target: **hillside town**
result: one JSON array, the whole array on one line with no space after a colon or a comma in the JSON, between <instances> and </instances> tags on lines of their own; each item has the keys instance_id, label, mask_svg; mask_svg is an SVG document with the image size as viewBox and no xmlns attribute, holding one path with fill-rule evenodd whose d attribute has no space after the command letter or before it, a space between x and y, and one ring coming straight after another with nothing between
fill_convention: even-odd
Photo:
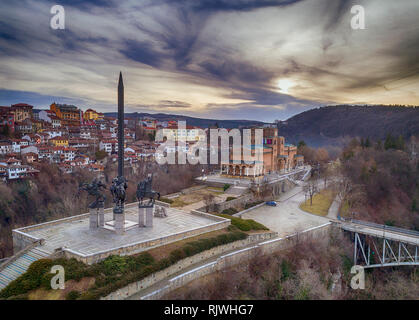
<instances>
[{"instance_id":1,"label":"hillside town","mask_svg":"<svg viewBox=\"0 0 419 320\"><path fill-rule=\"evenodd\" d=\"M65 173L71 173L79 169L87 169L100 175L108 161L116 162L118 149L117 136L117 119L105 115L90 108L84 111L73 105L60 104L53 102L47 110L35 109L32 105L21 103L0 107L0 180L7 181L37 176L37 163L54 163ZM184 145L166 146L165 153L189 152L191 146L197 142L204 139L203 135L208 135L208 129L187 125L183 128L178 128L178 122L174 120L161 121L148 117L144 118L128 118L124 119L125 129L125 140L124 159L127 166L134 167L141 163L155 160L157 147L164 141L156 141L156 131L161 129L164 137L177 141L182 137ZM296 147L285 143L284 137L278 137L278 130L267 126L264 130L264 151L263 162L256 168L247 169L243 165L243 171L234 165L223 165L220 169L220 173L236 176L250 177L259 176L272 171L290 169L303 164L303 157L296 154Z\"/></svg>"},{"instance_id":2,"label":"hillside town","mask_svg":"<svg viewBox=\"0 0 419 320\"><path fill-rule=\"evenodd\" d=\"M36 168L36 164L41 162L54 163L65 173L71 173L75 170L82 168L95 172L100 172L104 170L105 159L116 161L118 148L117 141L117 118L106 117L101 113L91 109L84 111L73 105L60 104L53 102L48 110L37 110L31 105L22 103L0 107L0 133L3 137L0 141L0 178L4 181L24 178L35 175L39 172ZM176 121L159 122L154 119L127 119L125 121L125 162L131 166L139 162L154 160L154 154L158 144L153 141L157 128L176 129ZM188 126L187 131L188 143L199 139L196 134L196 128Z\"/></svg>"}]
</instances>

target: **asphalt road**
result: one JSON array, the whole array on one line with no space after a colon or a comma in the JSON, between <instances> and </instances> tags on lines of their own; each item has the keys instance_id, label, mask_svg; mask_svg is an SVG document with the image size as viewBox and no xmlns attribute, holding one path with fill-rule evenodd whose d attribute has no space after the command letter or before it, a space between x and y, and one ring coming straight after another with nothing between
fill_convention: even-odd
<instances>
[{"instance_id":1,"label":"asphalt road","mask_svg":"<svg viewBox=\"0 0 419 320\"><path fill-rule=\"evenodd\" d=\"M297 186L291 190L281 195L277 200L277 207L268 206L266 205L255 209L243 214L242 219L252 219L263 224L272 230L278 232L279 236L282 236L290 234L323 224L329 221L328 218L315 215L306 212L300 209L299 206L305 199L304 193L301 186Z\"/></svg>"}]
</instances>

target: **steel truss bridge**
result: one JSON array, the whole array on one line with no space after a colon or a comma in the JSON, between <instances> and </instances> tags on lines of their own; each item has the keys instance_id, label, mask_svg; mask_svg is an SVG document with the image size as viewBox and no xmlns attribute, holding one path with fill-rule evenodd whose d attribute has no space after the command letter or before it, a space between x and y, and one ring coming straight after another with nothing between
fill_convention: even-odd
<instances>
[{"instance_id":1,"label":"steel truss bridge","mask_svg":"<svg viewBox=\"0 0 419 320\"><path fill-rule=\"evenodd\" d=\"M419 232L405 229L356 220L352 220L344 222L339 222L339 227L344 230L352 233L352 237L354 242L354 265L360 265L366 268L393 266L415 266L419 265L418 247L419 247Z\"/></svg>"}]
</instances>

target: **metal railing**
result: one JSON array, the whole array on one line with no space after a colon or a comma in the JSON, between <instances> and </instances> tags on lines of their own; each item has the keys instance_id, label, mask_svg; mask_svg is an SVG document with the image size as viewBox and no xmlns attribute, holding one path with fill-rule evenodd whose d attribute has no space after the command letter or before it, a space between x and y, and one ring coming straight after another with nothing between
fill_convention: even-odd
<instances>
[{"instance_id":1,"label":"metal railing","mask_svg":"<svg viewBox=\"0 0 419 320\"><path fill-rule=\"evenodd\" d=\"M419 232L414 230L412 230L396 227L379 224L375 223L353 219L351 221L356 224L364 225L378 229L384 229L382 230L392 231L405 234L410 235L417 237L419 237Z\"/></svg>"}]
</instances>

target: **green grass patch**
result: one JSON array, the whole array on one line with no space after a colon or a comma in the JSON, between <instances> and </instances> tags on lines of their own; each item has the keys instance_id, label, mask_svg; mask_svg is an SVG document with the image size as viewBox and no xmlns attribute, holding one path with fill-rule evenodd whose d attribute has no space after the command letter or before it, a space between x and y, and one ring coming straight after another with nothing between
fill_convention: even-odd
<instances>
[{"instance_id":1,"label":"green grass patch","mask_svg":"<svg viewBox=\"0 0 419 320\"><path fill-rule=\"evenodd\" d=\"M311 205L310 199L308 199L300 205L300 209L310 213L322 216L326 216L331 205L334 199L335 195L331 190L325 190L321 191L313 196L312 203Z\"/></svg>"}]
</instances>

